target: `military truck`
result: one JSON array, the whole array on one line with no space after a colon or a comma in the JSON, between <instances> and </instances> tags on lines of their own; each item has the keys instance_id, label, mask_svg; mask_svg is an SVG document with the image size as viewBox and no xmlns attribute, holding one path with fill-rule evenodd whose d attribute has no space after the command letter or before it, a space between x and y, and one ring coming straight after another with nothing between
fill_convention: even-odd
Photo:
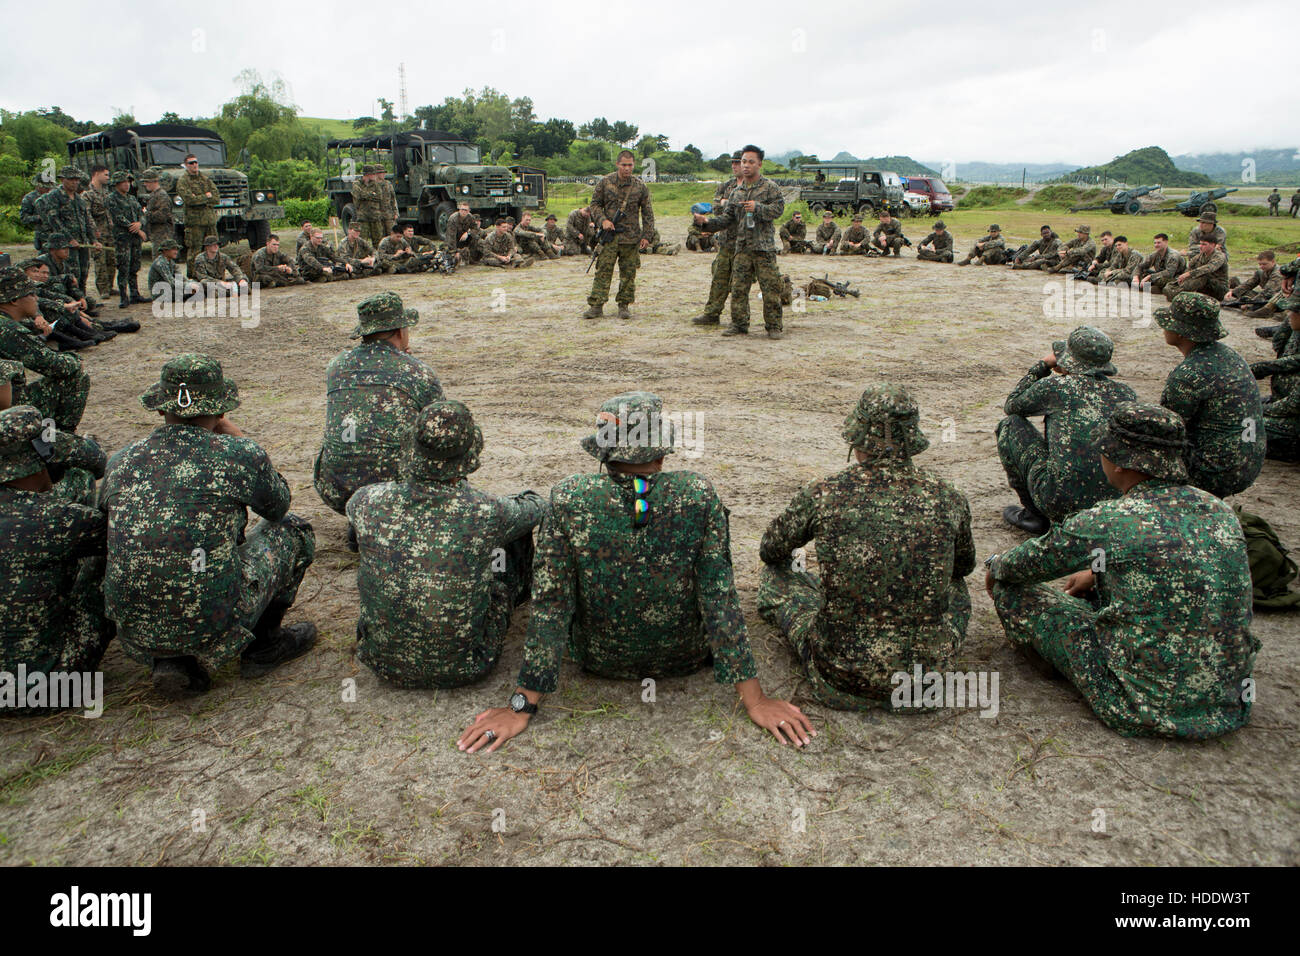
<instances>
[{"instance_id":1,"label":"military truck","mask_svg":"<svg viewBox=\"0 0 1300 956\"><path fill-rule=\"evenodd\" d=\"M800 170L814 170L817 180L801 188L799 198L808 204L810 211L818 215L828 208L837 216L855 213L875 215L885 208L894 216L908 216L912 212L904 199L904 190L899 176L895 173L873 169L862 163L839 163L829 162L801 165Z\"/></svg>"},{"instance_id":2,"label":"military truck","mask_svg":"<svg viewBox=\"0 0 1300 956\"><path fill-rule=\"evenodd\" d=\"M485 225L509 215L517 219L523 211L543 208L545 200L545 176L543 171L521 168L518 176L505 166L482 165L478 146L453 133L427 129L414 129L392 134L328 141L326 153L326 194L344 226L356 216L351 197L351 183L361 177L364 165L380 163L395 190L399 222L414 226L417 233L448 239L448 220L460 201L465 201Z\"/></svg>"},{"instance_id":3,"label":"military truck","mask_svg":"<svg viewBox=\"0 0 1300 956\"><path fill-rule=\"evenodd\" d=\"M174 198L177 242L184 244L184 205L176 194L175 183L183 171L184 156L193 152L202 170L218 188L217 233L223 244L246 239L254 251L264 245L273 220L283 218L284 211L272 189L250 190L246 173L227 165L226 143L215 132L199 127L175 124L147 124L106 130L68 141L67 148L70 163L87 172L95 165L105 165L112 173L123 168L136 176L136 189L143 205L148 195L140 181L141 172L152 166L159 167L161 183Z\"/></svg>"}]
</instances>

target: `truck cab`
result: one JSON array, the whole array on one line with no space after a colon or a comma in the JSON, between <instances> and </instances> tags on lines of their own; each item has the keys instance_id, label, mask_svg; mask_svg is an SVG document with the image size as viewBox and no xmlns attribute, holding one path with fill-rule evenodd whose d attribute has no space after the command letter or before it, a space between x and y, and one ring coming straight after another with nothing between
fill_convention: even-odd
<instances>
[{"instance_id":1,"label":"truck cab","mask_svg":"<svg viewBox=\"0 0 1300 956\"><path fill-rule=\"evenodd\" d=\"M900 177L894 172L877 170L860 163L815 163L801 168L815 170L818 180L800 189L800 199L808 204L811 212L818 214L828 208L837 216L858 213L868 216L876 215L885 208L894 216L906 215L909 210L904 198L904 191Z\"/></svg>"}]
</instances>

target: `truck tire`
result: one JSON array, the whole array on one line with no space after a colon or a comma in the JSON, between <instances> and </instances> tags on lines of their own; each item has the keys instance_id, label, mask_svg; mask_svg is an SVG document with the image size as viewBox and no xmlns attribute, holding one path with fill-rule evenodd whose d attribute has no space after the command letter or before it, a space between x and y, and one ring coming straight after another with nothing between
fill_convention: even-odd
<instances>
[{"instance_id":1,"label":"truck tire","mask_svg":"<svg viewBox=\"0 0 1300 956\"><path fill-rule=\"evenodd\" d=\"M270 234L270 223L266 220L252 220L247 223L247 237L251 251L255 251L265 246L267 238Z\"/></svg>"},{"instance_id":2,"label":"truck tire","mask_svg":"<svg viewBox=\"0 0 1300 956\"><path fill-rule=\"evenodd\" d=\"M816 201L809 205L810 214L820 215L827 206L822 202Z\"/></svg>"},{"instance_id":3,"label":"truck tire","mask_svg":"<svg viewBox=\"0 0 1300 956\"><path fill-rule=\"evenodd\" d=\"M456 207L454 203L449 200L443 200L437 204L434 211L433 218L434 231L439 239L444 242L450 242L448 221L455 212Z\"/></svg>"},{"instance_id":4,"label":"truck tire","mask_svg":"<svg viewBox=\"0 0 1300 956\"><path fill-rule=\"evenodd\" d=\"M350 203L346 203L341 210L340 222L342 231L345 236L349 226L355 217L355 207Z\"/></svg>"}]
</instances>

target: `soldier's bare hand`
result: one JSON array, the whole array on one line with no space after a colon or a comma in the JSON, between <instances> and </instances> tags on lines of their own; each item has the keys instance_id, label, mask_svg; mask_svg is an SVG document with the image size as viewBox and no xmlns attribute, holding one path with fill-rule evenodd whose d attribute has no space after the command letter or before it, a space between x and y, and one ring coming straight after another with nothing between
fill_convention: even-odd
<instances>
[{"instance_id":1,"label":"soldier's bare hand","mask_svg":"<svg viewBox=\"0 0 1300 956\"><path fill-rule=\"evenodd\" d=\"M782 744L791 743L798 747L806 746L815 734L811 724L799 708L787 701L760 696L747 706L748 715L755 724L771 732Z\"/></svg>"},{"instance_id":2,"label":"soldier's bare hand","mask_svg":"<svg viewBox=\"0 0 1300 956\"><path fill-rule=\"evenodd\" d=\"M460 751L474 754L486 745L486 752L496 751L507 740L521 733L526 728L531 715L515 712L509 708L500 707L487 710L479 714L458 740L457 745ZM488 738L489 730L493 736Z\"/></svg>"},{"instance_id":3,"label":"soldier's bare hand","mask_svg":"<svg viewBox=\"0 0 1300 956\"><path fill-rule=\"evenodd\" d=\"M746 200L741 203L741 208L748 212L753 212L756 208L756 201L752 200Z\"/></svg>"},{"instance_id":4,"label":"soldier's bare hand","mask_svg":"<svg viewBox=\"0 0 1300 956\"><path fill-rule=\"evenodd\" d=\"M1093 589L1096 583L1095 575L1089 568L1072 575L1066 580L1065 593L1071 596L1079 596Z\"/></svg>"},{"instance_id":5,"label":"soldier's bare hand","mask_svg":"<svg viewBox=\"0 0 1300 956\"><path fill-rule=\"evenodd\" d=\"M639 250L643 251L648 248L649 243L648 239L642 238L639 243Z\"/></svg>"}]
</instances>

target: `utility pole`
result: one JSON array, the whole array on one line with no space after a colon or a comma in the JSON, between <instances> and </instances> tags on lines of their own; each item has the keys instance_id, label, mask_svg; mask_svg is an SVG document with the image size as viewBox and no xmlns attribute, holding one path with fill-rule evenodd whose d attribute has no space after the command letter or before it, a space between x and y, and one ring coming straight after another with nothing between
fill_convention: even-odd
<instances>
[{"instance_id":1,"label":"utility pole","mask_svg":"<svg viewBox=\"0 0 1300 956\"><path fill-rule=\"evenodd\" d=\"M398 118L399 122L404 122L406 118L409 114L408 109L408 98L407 91L406 72L404 62L399 63L398 74L399 72L399 97Z\"/></svg>"}]
</instances>

